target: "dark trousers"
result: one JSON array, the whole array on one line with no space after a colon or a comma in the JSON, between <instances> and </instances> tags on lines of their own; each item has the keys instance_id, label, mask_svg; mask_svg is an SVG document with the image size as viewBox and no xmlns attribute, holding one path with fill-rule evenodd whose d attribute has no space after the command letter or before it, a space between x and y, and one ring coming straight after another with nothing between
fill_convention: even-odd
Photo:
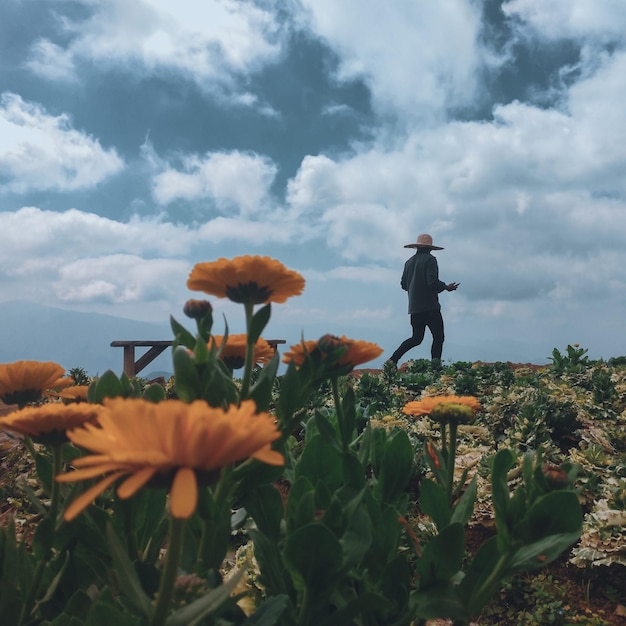
<instances>
[{"instance_id":1,"label":"dark trousers","mask_svg":"<svg viewBox=\"0 0 626 626\"><path fill-rule=\"evenodd\" d=\"M390 358L390 360L397 364L400 358L409 350L421 344L424 338L427 326L432 334L433 340L431 351L431 359L441 359L444 337L444 325L442 316L440 310L431 310L410 315L413 335L401 343L400 345Z\"/></svg>"}]
</instances>

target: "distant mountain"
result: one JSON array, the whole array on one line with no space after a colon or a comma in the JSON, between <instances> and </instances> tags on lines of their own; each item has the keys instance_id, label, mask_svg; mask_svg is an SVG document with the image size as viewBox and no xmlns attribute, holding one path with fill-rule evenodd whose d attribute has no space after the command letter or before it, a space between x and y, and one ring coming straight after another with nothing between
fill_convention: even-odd
<instances>
[{"instance_id":1,"label":"distant mountain","mask_svg":"<svg viewBox=\"0 0 626 626\"><path fill-rule=\"evenodd\" d=\"M0 362L5 363L25 359L57 362L68 370L74 367L83 367L91 377L110 369L119 375L123 370L123 349L109 346L113 340L172 340L172 333L168 323L151 323L95 313L82 313L38 305L30 302L12 301L0 303ZM143 377L152 378L153 371L161 375L172 371L171 350L167 350L138 374ZM136 348L136 358L142 355L145 348Z\"/></svg>"}]
</instances>

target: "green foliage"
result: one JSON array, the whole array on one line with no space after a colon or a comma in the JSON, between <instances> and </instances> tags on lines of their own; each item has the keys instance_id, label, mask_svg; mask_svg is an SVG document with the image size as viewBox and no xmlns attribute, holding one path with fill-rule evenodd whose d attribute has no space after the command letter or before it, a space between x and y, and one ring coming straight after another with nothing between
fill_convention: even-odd
<instances>
[{"instance_id":1,"label":"green foliage","mask_svg":"<svg viewBox=\"0 0 626 626\"><path fill-rule=\"evenodd\" d=\"M573 484L577 472L572 465L544 465L540 443L561 442L578 428L578 414L570 403L537 393L506 416L505 434L514 447L497 449L489 470L496 534L468 557L464 535L478 497L478 474L468 480L468 470L456 474L458 440L465 435L456 420L440 420L438 438L406 428L386 428L369 419L375 411L398 411L405 399L429 387L449 394L450 384L459 395L478 395L488 388L510 386L513 374L507 366L459 362L448 366L424 360L411 362L405 374L389 371L381 378L365 374L357 383L345 377L352 366L337 364L345 349L313 352L278 376L278 354L263 369L253 367L252 347L271 319L269 303L256 310L244 303L248 342L242 380L236 379L209 342L213 325L212 308L197 300L191 309L198 329L194 335L172 318L175 395L184 402L202 401L222 409L253 399L258 410L274 412L281 436L272 446L286 457L284 469L248 459L211 472L193 472L199 486L196 510L187 520L171 517L166 492L172 477L158 471L134 496L123 500L114 489L105 490L77 519L67 523L60 514L76 497L90 497L91 480L71 486L53 480L63 466L69 467L82 452L70 444L31 448L37 486L24 489L39 518L30 546L16 540L14 524L0 530L0 623L93 626L115 623L124 626L241 625L276 626L406 626L445 617L460 626L474 620L511 577L546 566L578 539L582 529L582 513ZM165 401L164 389L108 371L89 385L88 402L99 403L113 397ZM229 552L251 540L258 569L255 582L264 589L254 615L247 617L237 603L243 572L231 567ZM572 376L588 365L584 352L573 348L565 356L554 354L554 368ZM415 533L415 517L432 520L433 535ZM605 395L610 385L597 374L593 387ZM509 481L521 451L520 480ZM555 614L559 607L546 607L546 616Z\"/></svg>"},{"instance_id":2,"label":"green foliage","mask_svg":"<svg viewBox=\"0 0 626 626\"><path fill-rule=\"evenodd\" d=\"M616 391L615 383L612 381L610 372L606 369L602 368L595 368L592 374L592 379L593 399L596 404L602 404L606 402L610 402L614 398Z\"/></svg>"},{"instance_id":3,"label":"green foliage","mask_svg":"<svg viewBox=\"0 0 626 626\"><path fill-rule=\"evenodd\" d=\"M389 393L387 384L379 377L373 376L366 372L361 377L356 393L356 401L370 414L379 411L384 411L390 408L393 404L393 400Z\"/></svg>"},{"instance_id":4,"label":"green foliage","mask_svg":"<svg viewBox=\"0 0 626 626\"><path fill-rule=\"evenodd\" d=\"M68 372L69 376L71 377L75 385L88 385L90 382L90 378L87 373L85 369L81 367L73 367Z\"/></svg>"},{"instance_id":5,"label":"green foliage","mask_svg":"<svg viewBox=\"0 0 626 626\"><path fill-rule=\"evenodd\" d=\"M589 365L589 360L587 356L588 349L580 348L578 344L568 345L564 355L555 347L552 353L552 368L555 374L574 374L584 372Z\"/></svg>"},{"instance_id":6,"label":"green foliage","mask_svg":"<svg viewBox=\"0 0 626 626\"><path fill-rule=\"evenodd\" d=\"M105 398L138 398L142 397L147 400L154 402L159 402L165 398L165 393L163 388L160 384L155 383L146 387L143 380L135 377L130 378L124 373L119 377L111 370L107 370L102 376L94 379L91 383L88 390L87 399L89 402L101 404Z\"/></svg>"}]
</instances>

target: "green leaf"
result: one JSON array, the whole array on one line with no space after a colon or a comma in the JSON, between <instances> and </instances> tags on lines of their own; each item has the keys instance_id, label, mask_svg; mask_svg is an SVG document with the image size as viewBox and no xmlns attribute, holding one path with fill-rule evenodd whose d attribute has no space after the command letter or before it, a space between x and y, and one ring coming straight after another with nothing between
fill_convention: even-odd
<instances>
[{"instance_id":1,"label":"green leaf","mask_svg":"<svg viewBox=\"0 0 626 626\"><path fill-rule=\"evenodd\" d=\"M319 411L315 411L314 420L319 433L325 441L338 451L342 452L343 449L335 428L331 422ZM309 430L308 426L306 430Z\"/></svg>"},{"instance_id":2,"label":"green leaf","mask_svg":"<svg viewBox=\"0 0 626 626\"><path fill-rule=\"evenodd\" d=\"M48 517L44 517L37 525L35 532L33 543L33 553L37 559L42 559L46 560L51 556L49 555L52 541L54 537L54 521Z\"/></svg>"},{"instance_id":3,"label":"green leaf","mask_svg":"<svg viewBox=\"0 0 626 626\"><path fill-rule=\"evenodd\" d=\"M413 599L416 605L416 613L423 620L446 618L457 621L462 624L469 623L469 616L465 608L458 598L455 586L449 582L443 581L431 586L424 590L420 589L414 594Z\"/></svg>"},{"instance_id":4,"label":"green leaf","mask_svg":"<svg viewBox=\"0 0 626 626\"><path fill-rule=\"evenodd\" d=\"M250 390L249 397L255 401L257 407L257 411L267 411L272 400L272 394L277 371L280 362L278 353L276 353L265 367L262 368L256 382Z\"/></svg>"},{"instance_id":5,"label":"green leaf","mask_svg":"<svg viewBox=\"0 0 626 626\"><path fill-rule=\"evenodd\" d=\"M150 402L156 403L160 402L165 399L165 391L163 387L159 383L155 383L150 385L144 390L143 395L143 399Z\"/></svg>"},{"instance_id":6,"label":"green leaf","mask_svg":"<svg viewBox=\"0 0 626 626\"><path fill-rule=\"evenodd\" d=\"M47 456L40 454L36 454L35 459L37 475L43 487L45 493L49 496L53 477L53 471L52 464Z\"/></svg>"},{"instance_id":7,"label":"green leaf","mask_svg":"<svg viewBox=\"0 0 626 626\"><path fill-rule=\"evenodd\" d=\"M498 539L495 535L482 544L471 561L459 586L459 596L466 607L469 616L475 616L479 614L484 606L501 586L507 571L508 559L498 551ZM498 575L493 575L497 568L501 569Z\"/></svg>"},{"instance_id":8,"label":"green leaf","mask_svg":"<svg viewBox=\"0 0 626 626\"><path fill-rule=\"evenodd\" d=\"M492 501L495 515L496 525L498 532L498 540L501 550L506 550L510 540L510 524L517 520L511 519L510 510L510 491L508 485L507 474L512 467L515 461L515 455L509 450L505 449L499 451L494 458L492 469Z\"/></svg>"},{"instance_id":9,"label":"green leaf","mask_svg":"<svg viewBox=\"0 0 626 626\"><path fill-rule=\"evenodd\" d=\"M383 456L375 492L378 498L385 503L395 503L403 491L411 475L413 459L413 448L405 431L397 431L389 439Z\"/></svg>"},{"instance_id":10,"label":"green leaf","mask_svg":"<svg viewBox=\"0 0 626 626\"><path fill-rule=\"evenodd\" d=\"M558 490L549 493L539 498L528 511L527 517L532 538L537 538L552 534L579 532L582 528L583 515L577 495L572 491Z\"/></svg>"},{"instance_id":11,"label":"green leaf","mask_svg":"<svg viewBox=\"0 0 626 626\"><path fill-rule=\"evenodd\" d=\"M116 572L120 579L120 590L131 606L140 614L147 617L151 614L152 606L150 599L145 593L132 563L115 533L111 524L107 524L106 531L107 543Z\"/></svg>"},{"instance_id":12,"label":"green leaf","mask_svg":"<svg viewBox=\"0 0 626 626\"><path fill-rule=\"evenodd\" d=\"M370 520L365 508L361 506L348 518L348 526L340 539L340 543L342 547L344 560L343 565L346 570L357 565L371 545L372 541L372 530Z\"/></svg>"},{"instance_id":13,"label":"green leaf","mask_svg":"<svg viewBox=\"0 0 626 626\"><path fill-rule=\"evenodd\" d=\"M301 456L295 468L295 473L296 479L304 475L313 485L319 480L323 481L327 486L330 491L337 490L343 483L343 459L342 454L324 440L320 435L316 435L307 443Z\"/></svg>"},{"instance_id":14,"label":"green leaf","mask_svg":"<svg viewBox=\"0 0 626 626\"><path fill-rule=\"evenodd\" d=\"M452 513L448 496L445 489L430 479L424 477L420 482L420 497L419 501L421 510L432 519L439 531L443 530L450 522Z\"/></svg>"},{"instance_id":15,"label":"green leaf","mask_svg":"<svg viewBox=\"0 0 626 626\"><path fill-rule=\"evenodd\" d=\"M262 307L253 315L248 332L248 338L253 344L258 340L267 324L269 321L271 314L271 304L268 303Z\"/></svg>"},{"instance_id":16,"label":"green leaf","mask_svg":"<svg viewBox=\"0 0 626 626\"><path fill-rule=\"evenodd\" d=\"M43 516L47 515L47 510L44 506L40 499L32 488L28 483L24 477L19 477L17 483L22 491L23 490L29 501L33 506L38 513Z\"/></svg>"},{"instance_id":17,"label":"green leaf","mask_svg":"<svg viewBox=\"0 0 626 626\"><path fill-rule=\"evenodd\" d=\"M147 555L152 542L159 542L167 528L165 516L167 496L164 489L141 489L133 498L131 502L132 510L132 524L136 539L139 554Z\"/></svg>"},{"instance_id":18,"label":"green leaf","mask_svg":"<svg viewBox=\"0 0 626 626\"><path fill-rule=\"evenodd\" d=\"M50 624L50 626L81 626L85 624L85 620L92 605L92 599L82 590L77 590L70 598L64 608L63 612L56 617Z\"/></svg>"},{"instance_id":19,"label":"green leaf","mask_svg":"<svg viewBox=\"0 0 626 626\"><path fill-rule=\"evenodd\" d=\"M364 488L366 483L366 470L359 460L353 453L343 455L343 468L344 482L345 486L353 488L355 490L360 490Z\"/></svg>"},{"instance_id":20,"label":"green leaf","mask_svg":"<svg viewBox=\"0 0 626 626\"><path fill-rule=\"evenodd\" d=\"M475 475L474 477L465 491L455 505L452 513L451 522L458 522L465 526L468 522L472 515L477 494L477 479Z\"/></svg>"},{"instance_id":21,"label":"green leaf","mask_svg":"<svg viewBox=\"0 0 626 626\"><path fill-rule=\"evenodd\" d=\"M175 338L173 347L175 348L179 345L183 346L193 351L196 341L196 340L192 333L188 331L185 327L175 320L174 316L170 316L170 324Z\"/></svg>"},{"instance_id":22,"label":"green leaf","mask_svg":"<svg viewBox=\"0 0 626 626\"><path fill-rule=\"evenodd\" d=\"M339 428L341 439L345 449L347 449L355 433L356 417L355 395L352 387L348 387L341 401L341 409L339 423Z\"/></svg>"},{"instance_id":23,"label":"green leaf","mask_svg":"<svg viewBox=\"0 0 626 626\"><path fill-rule=\"evenodd\" d=\"M391 618L387 621L395 621L401 618L405 613L407 609L410 595L410 591L413 581L413 572L405 554L398 554L393 560L388 563L383 572L381 579L381 589L388 603L386 614Z\"/></svg>"},{"instance_id":24,"label":"green leaf","mask_svg":"<svg viewBox=\"0 0 626 626\"><path fill-rule=\"evenodd\" d=\"M116 626L139 626L146 622L130 614L117 605L111 593L110 588L106 588L92 605L92 606L84 626L110 626L114 624Z\"/></svg>"},{"instance_id":25,"label":"green leaf","mask_svg":"<svg viewBox=\"0 0 626 626\"><path fill-rule=\"evenodd\" d=\"M92 383L88 391L88 400L89 402L102 404L103 399L106 397L116 397L123 396L122 384L120 380L112 370L107 370L104 374Z\"/></svg>"},{"instance_id":26,"label":"green leaf","mask_svg":"<svg viewBox=\"0 0 626 626\"><path fill-rule=\"evenodd\" d=\"M42 599L37 602L37 607L47 602L52 599L63 576L70 560L70 555L67 551L64 556L63 560L59 569L56 573L48 587ZM60 560L62 555L59 555L59 560Z\"/></svg>"},{"instance_id":27,"label":"green leaf","mask_svg":"<svg viewBox=\"0 0 626 626\"><path fill-rule=\"evenodd\" d=\"M190 354L185 347L180 346L173 350L173 363L174 367L176 392L179 398L187 403L202 397L202 383L194 361L194 357Z\"/></svg>"},{"instance_id":28,"label":"green leaf","mask_svg":"<svg viewBox=\"0 0 626 626\"><path fill-rule=\"evenodd\" d=\"M367 508L372 526L372 544L366 556L363 567L374 573L375 576L380 576L382 571L396 556L401 534L401 527L398 521L398 513L396 509L389 505L381 507L368 490L364 495L363 502Z\"/></svg>"},{"instance_id":29,"label":"green leaf","mask_svg":"<svg viewBox=\"0 0 626 626\"><path fill-rule=\"evenodd\" d=\"M577 495L572 491L559 490L551 492L539 498L530 508L525 518L519 526L519 530L523 532L521 539L526 543L515 553L510 567L516 571L539 567L552 561L563 551L576 541L581 536L583 516Z\"/></svg>"},{"instance_id":30,"label":"green leaf","mask_svg":"<svg viewBox=\"0 0 626 626\"><path fill-rule=\"evenodd\" d=\"M243 501L243 505L254 521L259 531L274 541L278 541L280 534L280 525L283 515L284 508L281 496L278 490L272 485L261 485L247 495Z\"/></svg>"},{"instance_id":31,"label":"green leaf","mask_svg":"<svg viewBox=\"0 0 626 626\"><path fill-rule=\"evenodd\" d=\"M223 604L229 601L232 592L239 582L243 574L243 570L237 572L225 583L207 593L190 604L186 605L169 616L166 621L166 626L196 626L207 616L221 608Z\"/></svg>"},{"instance_id":32,"label":"green leaf","mask_svg":"<svg viewBox=\"0 0 626 626\"><path fill-rule=\"evenodd\" d=\"M555 534L546 537L521 548L514 554L510 567L512 572L524 571L545 566L554 560L565 550L580 538L580 531L575 532Z\"/></svg>"},{"instance_id":33,"label":"green leaf","mask_svg":"<svg viewBox=\"0 0 626 626\"><path fill-rule=\"evenodd\" d=\"M284 557L288 567L312 593L320 593L332 587L338 577L342 564L342 548L340 543L333 533L323 525L318 523L312 523L299 528L288 536L284 552Z\"/></svg>"},{"instance_id":34,"label":"green leaf","mask_svg":"<svg viewBox=\"0 0 626 626\"><path fill-rule=\"evenodd\" d=\"M420 579L420 589L428 588L432 585L439 584L450 580L460 569L463 556L465 535L463 526L457 522L449 525L425 545L422 555L416 562L416 572Z\"/></svg>"},{"instance_id":35,"label":"green leaf","mask_svg":"<svg viewBox=\"0 0 626 626\"><path fill-rule=\"evenodd\" d=\"M389 600L372 592L364 592L352 600L345 606L338 610L334 611L332 615L317 624L317 626L345 626L349 624L358 624L362 622L355 619L361 616L370 615L375 612L380 612L389 607Z\"/></svg>"}]
</instances>

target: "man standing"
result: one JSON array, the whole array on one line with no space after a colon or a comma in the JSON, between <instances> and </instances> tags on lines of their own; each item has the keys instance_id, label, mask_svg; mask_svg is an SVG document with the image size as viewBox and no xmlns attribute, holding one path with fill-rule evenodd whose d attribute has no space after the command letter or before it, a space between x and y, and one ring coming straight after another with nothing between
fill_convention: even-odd
<instances>
[{"instance_id":1,"label":"man standing","mask_svg":"<svg viewBox=\"0 0 626 626\"><path fill-rule=\"evenodd\" d=\"M405 245L404 248L416 248L416 254L406 261L401 280L401 287L408 292L409 311L413 335L401 343L389 360L395 367L403 355L412 348L420 345L424 338L426 326L430 329L433 339L430 358L440 360L444 341L444 325L438 298L438 294L444 291L455 291L460 283L451 283L447 284L439 280L437 259L431 254L431 250L442 250L442 247L434 246L432 238L429 234L419 234L416 243Z\"/></svg>"}]
</instances>

